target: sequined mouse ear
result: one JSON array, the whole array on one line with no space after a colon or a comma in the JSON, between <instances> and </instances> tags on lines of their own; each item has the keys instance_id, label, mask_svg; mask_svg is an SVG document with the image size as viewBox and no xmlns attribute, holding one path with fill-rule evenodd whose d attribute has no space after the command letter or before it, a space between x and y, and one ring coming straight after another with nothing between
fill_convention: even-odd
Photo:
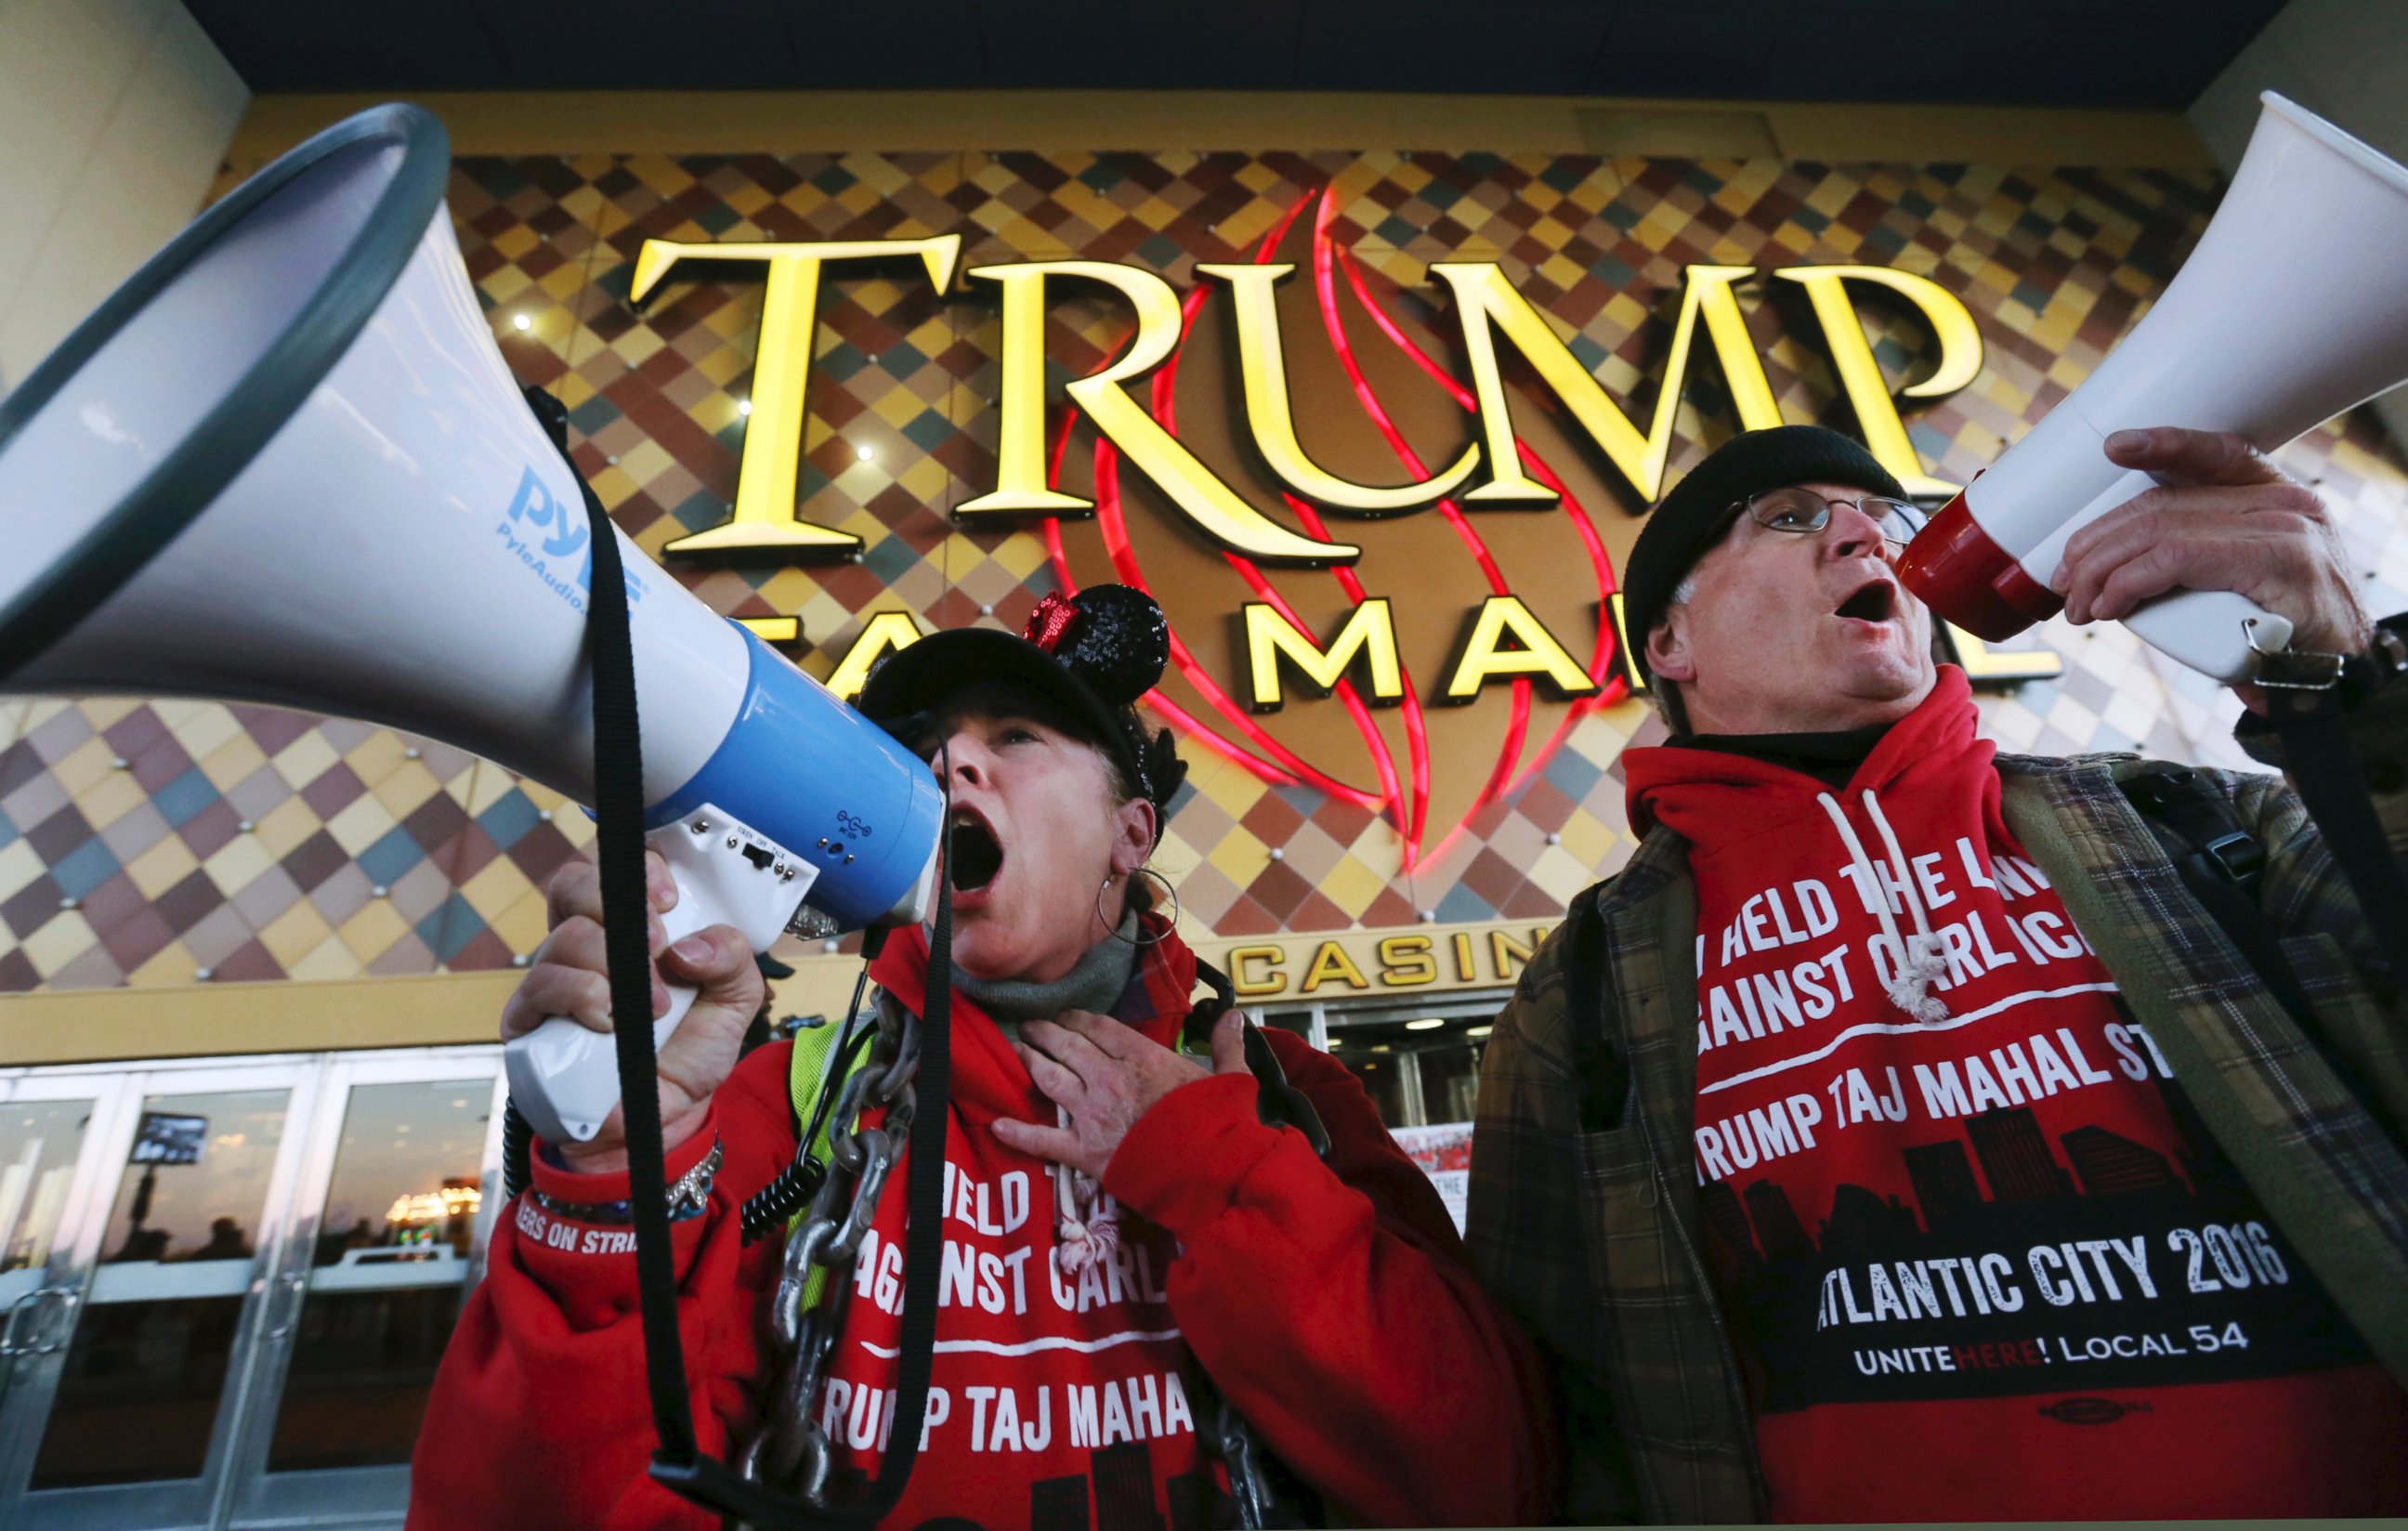
<instances>
[{"instance_id":1,"label":"sequined mouse ear","mask_svg":"<svg viewBox=\"0 0 2408 1531\"><path fill-rule=\"evenodd\" d=\"M1032 614L1025 636L1054 657L1110 705L1129 707L1159 682L1169 657L1168 622L1157 604L1144 593L1121 584L1093 585L1068 599L1054 594L1045 597Z\"/></svg>"}]
</instances>

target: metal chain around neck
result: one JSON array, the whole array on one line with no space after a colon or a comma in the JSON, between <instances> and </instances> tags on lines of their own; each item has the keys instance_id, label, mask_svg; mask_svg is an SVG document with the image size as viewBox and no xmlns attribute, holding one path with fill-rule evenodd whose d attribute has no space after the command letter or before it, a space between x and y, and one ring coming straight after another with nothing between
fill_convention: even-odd
<instances>
[{"instance_id":1,"label":"metal chain around neck","mask_svg":"<svg viewBox=\"0 0 2408 1531\"><path fill-rule=\"evenodd\" d=\"M806 1211L792 1225L769 1316L769 1331L780 1370L767 1419L741 1460L746 1477L787 1489L816 1509L830 1509L828 1491L833 1463L832 1444L815 1416L816 1404L845 1319L853 1286L850 1270L869 1230L889 1175L902 1157L917 1106L913 1084L920 1064L920 1021L910 1010L882 993L869 1056L845 1079L828 1126L830 1169ZM864 1130L859 1119L872 1106L886 1110L881 1124ZM805 1308L814 1275L823 1279L819 1302Z\"/></svg>"}]
</instances>

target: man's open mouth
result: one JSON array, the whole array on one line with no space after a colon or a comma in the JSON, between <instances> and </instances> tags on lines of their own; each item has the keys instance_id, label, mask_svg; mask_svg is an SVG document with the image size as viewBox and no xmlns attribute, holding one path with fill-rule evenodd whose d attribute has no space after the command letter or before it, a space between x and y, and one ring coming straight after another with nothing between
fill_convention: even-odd
<instances>
[{"instance_id":1,"label":"man's open mouth","mask_svg":"<svg viewBox=\"0 0 2408 1531\"><path fill-rule=\"evenodd\" d=\"M1874 579L1856 590L1835 611L1841 617L1878 622L1889 621L1897 612L1897 588L1887 579Z\"/></svg>"},{"instance_id":2,"label":"man's open mouth","mask_svg":"<svg viewBox=\"0 0 2408 1531\"><path fill-rule=\"evenodd\" d=\"M967 892L986 887L998 875L1005 854L990 826L975 808L955 808L951 818L946 862L949 880L956 891Z\"/></svg>"}]
</instances>

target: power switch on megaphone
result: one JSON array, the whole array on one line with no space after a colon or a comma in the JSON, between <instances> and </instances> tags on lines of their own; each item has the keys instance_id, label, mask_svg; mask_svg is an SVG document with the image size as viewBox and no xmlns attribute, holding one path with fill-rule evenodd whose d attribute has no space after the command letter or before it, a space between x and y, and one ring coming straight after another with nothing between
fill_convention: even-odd
<instances>
[{"instance_id":1,"label":"power switch on megaphone","mask_svg":"<svg viewBox=\"0 0 2408 1531\"><path fill-rule=\"evenodd\" d=\"M647 837L647 844L666 862L679 895L661 918L668 943L716 925L730 925L741 932L752 952L766 952L793 920L817 875L815 868L713 807L709 806ZM611 1037L566 1016L553 1016L530 1033L509 1040L504 1052L513 1101L537 1133L552 1143L593 1140L621 1099ZM667 1044L697 997L694 986L670 983L667 1009L653 1021L655 1052Z\"/></svg>"}]
</instances>

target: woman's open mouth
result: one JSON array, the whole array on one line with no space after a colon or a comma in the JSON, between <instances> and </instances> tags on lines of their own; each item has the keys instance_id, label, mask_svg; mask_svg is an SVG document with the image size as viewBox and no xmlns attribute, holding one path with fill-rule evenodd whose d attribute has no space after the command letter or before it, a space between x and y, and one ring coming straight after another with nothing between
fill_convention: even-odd
<instances>
[{"instance_id":1,"label":"woman's open mouth","mask_svg":"<svg viewBox=\"0 0 2408 1531\"><path fill-rule=\"evenodd\" d=\"M987 887L999 873L1004 858L1003 849L990 827L975 808L955 808L950 820L946 864L949 881L957 892L971 892Z\"/></svg>"},{"instance_id":2,"label":"woman's open mouth","mask_svg":"<svg viewBox=\"0 0 2408 1531\"><path fill-rule=\"evenodd\" d=\"M1896 613L1898 607L1896 586L1886 579L1873 579L1853 593L1835 611L1835 615L1844 618L1877 622L1888 622Z\"/></svg>"}]
</instances>

